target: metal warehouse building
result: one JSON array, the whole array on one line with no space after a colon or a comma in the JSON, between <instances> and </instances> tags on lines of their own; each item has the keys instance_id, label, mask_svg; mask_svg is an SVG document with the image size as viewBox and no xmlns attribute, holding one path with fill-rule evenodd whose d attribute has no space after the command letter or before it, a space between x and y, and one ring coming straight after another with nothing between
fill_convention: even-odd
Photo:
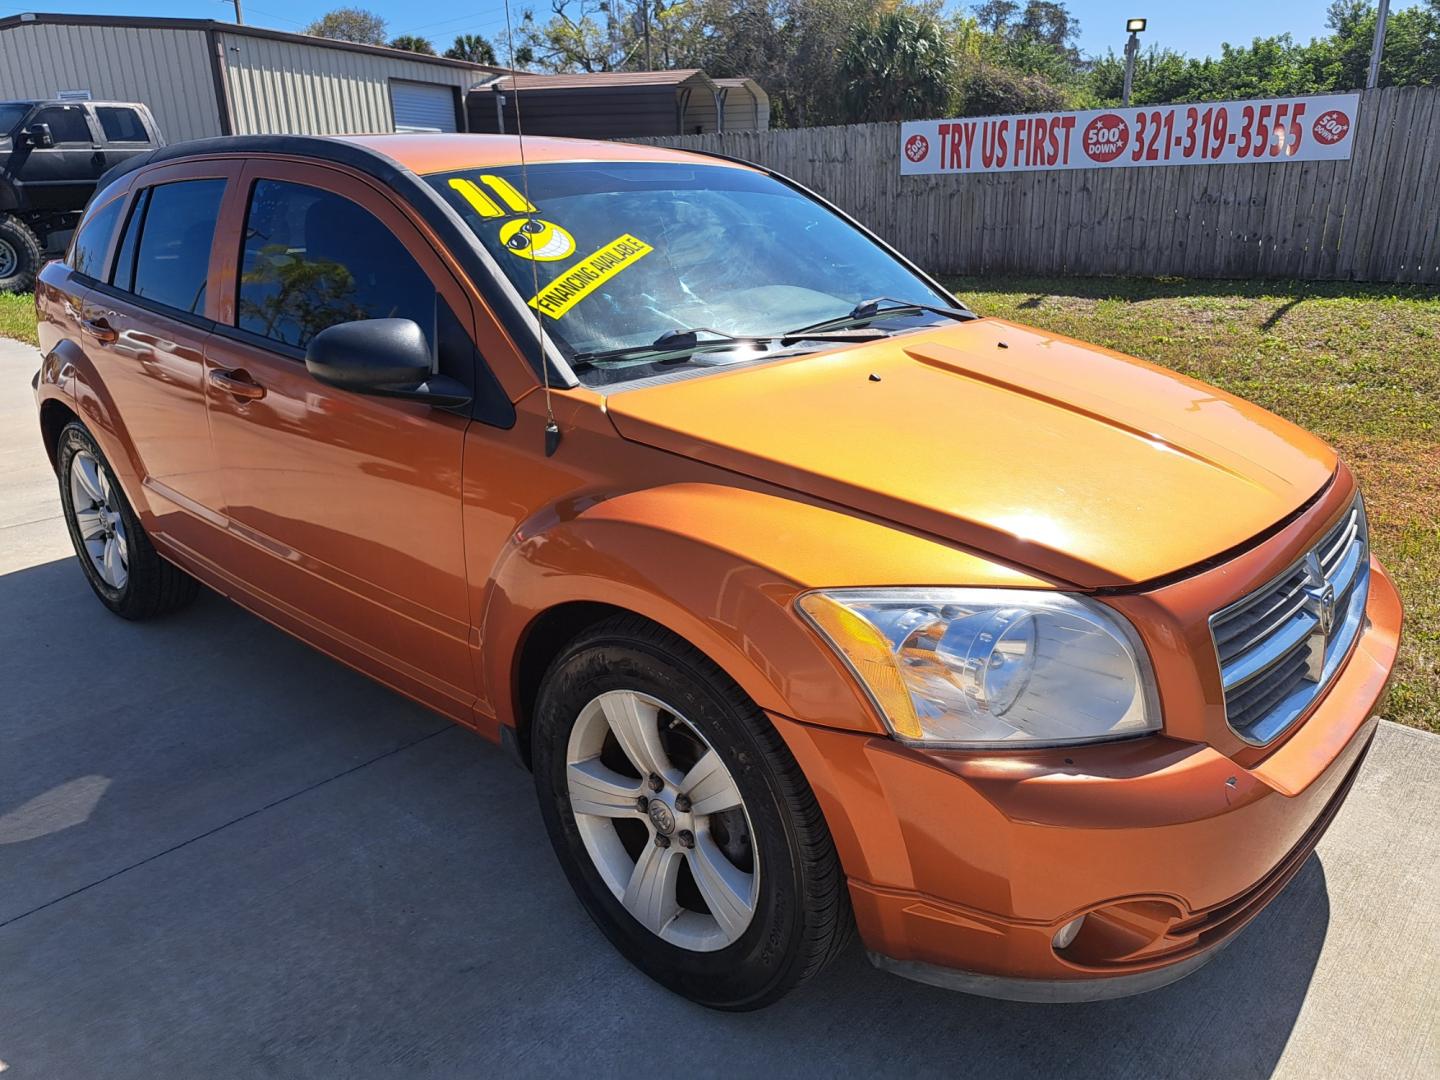
<instances>
[{"instance_id":1,"label":"metal warehouse building","mask_svg":"<svg viewBox=\"0 0 1440 1080\"><path fill-rule=\"evenodd\" d=\"M282 133L335 134L405 130L451 131L467 129L465 98L469 88L494 78L501 70L465 62L209 20L34 14L0 18L0 100L55 97L71 93L99 100L139 101L148 105L169 142L226 134Z\"/></svg>"}]
</instances>

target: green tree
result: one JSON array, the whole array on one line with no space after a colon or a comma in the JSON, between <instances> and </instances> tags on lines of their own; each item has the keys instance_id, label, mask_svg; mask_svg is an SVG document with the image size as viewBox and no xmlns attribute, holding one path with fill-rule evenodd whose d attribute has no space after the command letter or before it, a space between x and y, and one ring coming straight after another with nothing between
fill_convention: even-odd
<instances>
[{"instance_id":1,"label":"green tree","mask_svg":"<svg viewBox=\"0 0 1440 1080\"><path fill-rule=\"evenodd\" d=\"M493 66L497 63L494 47L489 40L479 34L462 34L456 36L454 43L444 54L446 58L468 61L474 63Z\"/></svg>"},{"instance_id":2,"label":"green tree","mask_svg":"<svg viewBox=\"0 0 1440 1080\"><path fill-rule=\"evenodd\" d=\"M892 121L944 116L954 95L956 64L944 29L932 15L914 8L897 8L855 28L842 54L839 69L849 118L856 122Z\"/></svg>"},{"instance_id":3,"label":"green tree","mask_svg":"<svg viewBox=\"0 0 1440 1080\"><path fill-rule=\"evenodd\" d=\"M1058 110L1067 107L1066 92L1041 75L1020 73L1004 67L991 64L973 68L965 72L959 83L959 114L965 116L1001 115Z\"/></svg>"},{"instance_id":4,"label":"green tree","mask_svg":"<svg viewBox=\"0 0 1440 1080\"><path fill-rule=\"evenodd\" d=\"M849 114L844 95L841 59L855 28L876 18L876 0L709 0L703 0L703 29L693 61L681 61L677 66L697 66L718 77L748 76L755 79L771 98L772 124L779 126L810 126L845 122Z\"/></svg>"},{"instance_id":5,"label":"green tree","mask_svg":"<svg viewBox=\"0 0 1440 1080\"><path fill-rule=\"evenodd\" d=\"M1169 50L1151 48L1137 59L1132 101L1137 104L1233 99L1352 90L1366 85L1376 19L1376 7L1367 0L1337 0L1329 6L1328 33L1301 45L1287 35L1257 38L1244 45L1222 44L1220 55L1194 59ZM1428 0L1425 4L1395 10L1389 19L1380 75L1380 85L1440 85L1440 0ZM1124 62L1112 52L1091 62L1085 78L1091 98L1097 103L1114 103L1120 98Z\"/></svg>"},{"instance_id":6,"label":"green tree","mask_svg":"<svg viewBox=\"0 0 1440 1080\"><path fill-rule=\"evenodd\" d=\"M435 55L435 49L430 41L422 37L414 35L400 35L390 41L389 46L396 49L428 55Z\"/></svg>"},{"instance_id":7,"label":"green tree","mask_svg":"<svg viewBox=\"0 0 1440 1080\"><path fill-rule=\"evenodd\" d=\"M364 9L349 7L342 7L330 11L304 29L305 34L370 45L385 45L387 40L385 20L377 14Z\"/></svg>"},{"instance_id":8,"label":"green tree","mask_svg":"<svg viewBox=\"0 0 1440 1080\"><path fill-rule=\"evenodd\" d=\"M975 5L973 9L976 21L983 30L994 37L1003 37L1008 31L1020 10L1020 4L1014 0L986 0L985 3Z\"/></svg>"},{"instance_id":9,"label":"green tree","mask_svg":"<svg viewBox=\"0 0 1440 1080\"><path fill-rule=\"evenodd\" d=\"M1374 5L1362 0L1334 0L1328 11L1329 36L1312 41L1306 50L1305 60L1312 66L1314 81L1328 89L1350 89L1363 87L1368 77L1377 13ZM1426 4L1392 10L1388 20L1385 47L1381 62L1380 85L1440 85L1440 0L1428 0Z\"/></svg>"},{"instance_id":10,"label":"green tree","mask_svg":"<svg viewBox=\"0 0 1440 1080\"><path fill-rule=\"evenodd\" d=\"M555 72L604 72L627 69L627 62L637 49L625 50L617 38L608 0L552 0L550 18L542 24L537 21L532 11L526 11L522 17L519 35L522 45L540 66Z\"/></svg>"}]
</instances>

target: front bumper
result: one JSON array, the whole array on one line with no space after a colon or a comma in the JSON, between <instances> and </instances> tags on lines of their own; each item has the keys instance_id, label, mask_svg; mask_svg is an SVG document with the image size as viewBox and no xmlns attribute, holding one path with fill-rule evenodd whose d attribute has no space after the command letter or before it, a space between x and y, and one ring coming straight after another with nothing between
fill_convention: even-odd
<instances>
[{"instance_id":1,"label":"front bumper","mask_svg":"<svg viewBox=\"0 0 1440 1080\"><path fill-rule=\"evenodd\" d=\"M1096 746L1002 753L921 751L885 739L800 725L777 717L775 721L816 790L843 860L860 934L878 966L940 985L1017 1000L1090 1000L1152 990L1201 966L1278 895L1308 857L1345 799L1373 737L1397 647L1401 617L1400 598L1375 562L1365 630L1323 700L1277 749L1246 767L1209 745L1160 735ZM1083 914L1086 921L1069 947L1054 948L1055 933Z\"/></svg>"}]
</instances>

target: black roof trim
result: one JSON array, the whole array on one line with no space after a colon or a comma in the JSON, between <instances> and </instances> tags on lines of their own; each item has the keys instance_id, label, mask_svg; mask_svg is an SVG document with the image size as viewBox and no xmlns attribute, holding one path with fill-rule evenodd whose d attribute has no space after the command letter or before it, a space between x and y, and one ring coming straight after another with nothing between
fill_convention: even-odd
<instances>
[{"instance_id":1,"label":"black roof trim","mask_svg":"<svg viewBox=\"0 0 1440 1080\"><path fill-rule=\"evenodd\" d=\"M369 45L216 20L133 16L78 15L55 13L23 13L0 18L0 31L23 25L65 25L222 32L347 51L366 53L466 69L482 73L508 75L509 69L381 46Z\"/></svg>"},{"instance_id":2,"label":"black roof trim","mask_svg":"<svg viewBox=\"0 0 1440 1080\"><path fill-rule=\"evenodd\" d=\"M212 156L239 157L262 154L284 155L347 166L370 177L408 203L435 232L498 317L506 333L540 379L542 371L540 346L536 339L534 313L508 284L503 273L460 217L428 183L411 170L377 150L344 140L300 135L255 135L207 138L161 147L135 156L106 172L99 181L97 194L130 173L157 163ZM559 388L579 385L567 366L554 355L547 356L550 384Z\"/></svg>"}]
</instances>

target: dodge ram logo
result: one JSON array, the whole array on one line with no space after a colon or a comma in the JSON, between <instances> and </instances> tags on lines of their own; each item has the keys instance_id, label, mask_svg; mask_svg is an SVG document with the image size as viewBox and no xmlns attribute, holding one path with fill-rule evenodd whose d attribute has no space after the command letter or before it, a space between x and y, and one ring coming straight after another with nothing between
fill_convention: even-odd
<instances>
[{"instance_id":1,"label":"dodge ram logo","mask_svg":"<svg viewBox=\"0 0 1440 1080\"><path fill-rule=\"evenodd\" d=\"M1327 582L1317 597L1319 626L1322 634L1327 638L1330 636L1333 628L1336 611L1336 600L1333 586Z\"/></svg>"},{"instance_id":2,"label":"dodge ram logo","mask_svg":"<svg viewBox=\"0 0 1440 1080\"><path fill-rule=\"evenodd\" d=\"M1319 632L1328 640L1333 628L1336 612L1336 598L1333 585L1326 580L1321 562L1315 553L1311 552L1305 558L1304 567L1307 579L1305 589L1310 606L1317 619Z\"/></svg>"}]
</instances>

